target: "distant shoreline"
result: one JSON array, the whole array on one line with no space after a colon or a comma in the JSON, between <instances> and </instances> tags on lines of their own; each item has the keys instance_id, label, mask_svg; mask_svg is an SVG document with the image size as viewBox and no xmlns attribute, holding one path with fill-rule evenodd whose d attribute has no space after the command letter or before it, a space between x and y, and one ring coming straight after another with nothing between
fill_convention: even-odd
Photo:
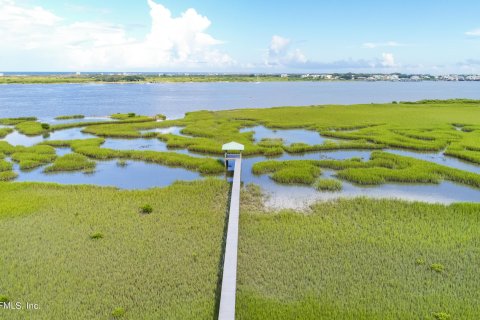
<instances>
[{"instance_id":1,"label":"distant shoreline","mask_svg":"<svg viewBox=\"0 0 480 320\"><path fill-rule=\"evenodd\" d=\"M191 83L195 82L202 83L240 82L251 83L274 82L374 82L382 81L395 82L447 81L449 80L442 79L435 79L430 76L419 79L410 77L407 75L400 77L393 75L334 74L330 75L291 74L273 75L167 75L127 74L112 74L106 75L102 74L66 75L61 74L43 75L16 75L4 74L0 79L0 84L103 84L123 84L130 83L151 84L160 83Z\"/></svg>"}]
</instances>

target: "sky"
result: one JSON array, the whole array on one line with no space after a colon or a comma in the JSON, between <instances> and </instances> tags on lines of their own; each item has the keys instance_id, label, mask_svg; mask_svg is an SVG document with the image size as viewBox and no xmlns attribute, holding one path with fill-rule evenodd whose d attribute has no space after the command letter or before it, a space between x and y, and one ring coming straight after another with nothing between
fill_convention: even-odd
<instances>
[{"instance_id":1,"label":"sky","mask_svg":"<svg viewBox=\"0 0 480 320\"><path fill-rule=\"evenodd\" d=\"M451 73L480 74L480 1L468 0L393 0L389 1L369 0L308 1L270 0L121 0L0 0L0 72L31 71L86 71L205 72L280 73L284 72L311 73L351 72L390 73L394 72L444 74Z\"/></svg>"}]
</instances>

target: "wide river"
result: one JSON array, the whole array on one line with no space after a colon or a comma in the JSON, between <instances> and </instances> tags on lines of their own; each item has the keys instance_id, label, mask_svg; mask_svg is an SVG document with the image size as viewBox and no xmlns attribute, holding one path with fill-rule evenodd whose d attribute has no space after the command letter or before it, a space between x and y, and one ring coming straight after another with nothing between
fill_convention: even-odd
<instances>
[{"instance_id":1,"label":"wide river","mask_svg":"<svg viewBox=\"0 0 480 320\"><path fill-rule=\"evenodd\" d=\"M413 101L423 99L467 98L480 99L480 82L275 82L253 83L226 83L173 83L151 84L74 84L42 85L0 85L0 117L33 116L44 118L67 114L83 114L91 116L101 116L121 112L133 112L151 115L161 113L170 118L182 117L185 112L203 109L216 110L238 108L253 108L279 106L292 106L322 104L380 103L395 101Z\"/></svg>"}]
</instances>

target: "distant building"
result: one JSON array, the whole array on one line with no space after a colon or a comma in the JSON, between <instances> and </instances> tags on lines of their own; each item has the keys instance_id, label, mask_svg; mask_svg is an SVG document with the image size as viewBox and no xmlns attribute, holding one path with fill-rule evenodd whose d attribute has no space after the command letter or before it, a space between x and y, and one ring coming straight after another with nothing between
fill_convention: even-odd
<instances>
[{"instance_id":1,"label":"distant building","mask_svg":"<svg viewBox=\"0 0 480 320\"><path fill-rule=\"evenodd\" d=\"M288 78L288 74L284 74L286 73L282 74L279 76L282 78Z\"/></svg>"}]
</instances>

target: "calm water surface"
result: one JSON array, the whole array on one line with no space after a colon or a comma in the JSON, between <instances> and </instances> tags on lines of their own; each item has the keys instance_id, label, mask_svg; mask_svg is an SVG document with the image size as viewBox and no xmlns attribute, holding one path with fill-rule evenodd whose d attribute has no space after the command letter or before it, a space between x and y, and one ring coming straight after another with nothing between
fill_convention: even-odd
<instances>
[{"instance_id":1,"label":"calm water surface","mask_svg":"<svg viewBox=\"0 0 480 320\"><path fill-rule=\"evenodd\" d=\"M263 139L281 139L285 145L289 145L293 143L303 142L312 145L318 144L322 144L326 139L319 134L318 132L301 129L294 129L280 130L270 129L263 126L254 126L256 127L242 128L239 132L253 132L253 137L255 142L259 142Z\"/></svg>"},{"instance_id":2,"label":"calm water surface","mask_svg":"<svg viewBox=\"0 0 480 320\"><path fill-rule=\"evenodd\" d=\"M423 99L467 98L480 99L480 82L276 82L254 83L174 83L152 84L96 84L20 85L0 85L0 117L34 116L50 119L56 116L71 114L83 114L89 116L104 116L119 112L133 112L150 115L161 113L171 118L181 117L187 112L203 109L216 110L240 108L326 104L381 103L394 101L411 101Z\"/></svg>"}]
</instances>

